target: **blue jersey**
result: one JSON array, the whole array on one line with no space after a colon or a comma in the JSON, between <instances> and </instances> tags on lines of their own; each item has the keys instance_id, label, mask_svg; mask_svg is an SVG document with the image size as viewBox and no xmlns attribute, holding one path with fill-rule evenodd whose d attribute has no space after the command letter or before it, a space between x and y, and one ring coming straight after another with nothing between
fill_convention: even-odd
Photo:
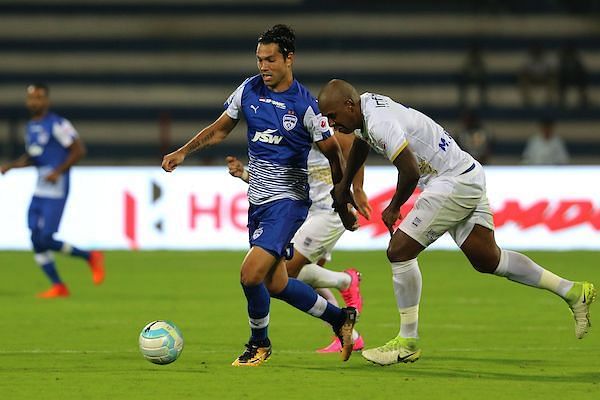
<instances>
[{"instance_id":1,"label":"blue jersey","mask_svg":"<svg viewBox=\"0 0 600 400\"><path fill-rule=\"evenodd\" d=\"M78 135L76 131L68 120L61 117L53 113L48 113L42 120L30 120L26 127L25 143L27 152L33 164L38 169L38 180L34 194L34 196L46 198L63 199L67 197L69 189L69 171L64 172L56 183L47 182L44 178L59 166L65 162L69 154L69 148Z\"/></svg>"},{"instance_id":2,"label":"blue jersey","mask_svg":"<svg viewBox=\"0 0 600 400\"><path fill-rule=\"evenodd\" d=\"M247 123L248 152L250 177L248 195L250 203L258 205L281 199L308 200L308 181L307 158L313 142L317 142L328 138L333 134L326 118L320 114L315 98L301 84L294 80L290 88L282 93L273 92L265 86L259 74L245 80L231 95L225 104L227 114L234 119L240 119L242 113Z\"/></svg>"}]
</instances>

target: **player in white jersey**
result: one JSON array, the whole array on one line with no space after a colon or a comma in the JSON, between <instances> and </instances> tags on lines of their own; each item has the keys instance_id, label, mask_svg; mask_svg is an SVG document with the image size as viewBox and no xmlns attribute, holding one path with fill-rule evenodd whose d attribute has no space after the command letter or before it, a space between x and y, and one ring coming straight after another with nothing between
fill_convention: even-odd
<instances>
[{"instance_id":1,"label":"player in white jersey","mask_svg":"<svg viewBox=\"0 0 600 400\"><path fill-rule=\"evenodd\" d=\"M563 298L569 306L575 319L575 336L582 339L590 326L589 307L597 295L594 286L588 282L573 282L562 278L543 268L524 255L499 248L495 241L493 219L486 195L485 175L482 166L459 147L445 130L426 115L397 103L388 97L371 93L358 94L352 85L342 80L332 80L320 91L319 104L322 114L328 117L330 125L340 132L350 134L360 129L351 151L343 178L334 193L335 207L340 211L345 227L355 229L355 216L347 212L346 205L354 203L349 189L352 178L366 158L370 147L387 157L396 167L399 173L396 191L389 205L382 213L382 219L392 235L386 254L392 266L394 291L401 318L399 335L383 346L363 351L363 356L371 362L382 365L416 361L421 353L418 343L418 312L422 283L416 256L445 232L449 233L477 271L502 276L519 283L548 290ZM423 188L412 210L404 217L400 215L400 207L411 196L418 183ZM402 220L396 231L395 226L398 220Z\"/></svg>"},{"instance_id":2,"label":"player in white jersey","mask_svg":"<svg viewBox=\"0 0 600 400\"><path fill-rule=\"evenodd\" d=\"M308 180L310 188L309 196L312 202L307 218L292 239L294 250L292 258L286 262L287 274L304 282L316 289L330 303L337 305L337 300L329 288L338 289L347 306L355 307L358 312L362 312L362 297L360 293L360 272L354 268L349 268L341 272L333 271L323 267L326 262L331 260L331 253L335 245L346 230L337 212L332 208L333 200L330 193L333 187L330 165L328 160L314 145L308 155ZM367 197L362 187L363 177L362 168L354 179L352 187L355 200L358 206L358 211L369 220L371 210ZM231 175L248 182L250 173L236 157L228 156L226 160ZM350 135L335 134L345 157L348 156L353 140ZM341 351L341 344L338 338L334 337L332 342L327 346L318 350L319 353L331 353ZM364 349L364 340L355 329L353 335L354 342L353 351Z\"/></svg>"}]
</instances>

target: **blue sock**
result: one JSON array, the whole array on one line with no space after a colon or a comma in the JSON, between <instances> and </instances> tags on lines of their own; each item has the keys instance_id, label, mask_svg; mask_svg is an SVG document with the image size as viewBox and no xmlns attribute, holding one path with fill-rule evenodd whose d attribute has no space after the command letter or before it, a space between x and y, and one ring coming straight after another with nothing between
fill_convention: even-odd
<instances>
[{"instance_id":1,"label":"blue sock","mask_svg":"<svg viewBox=\"0 0 600 400\"><path fill-rule=\"evenodd\" d=\"M49 279L50 279L53 284L61 284L62 282L59 276L54 262L52 262L42 265L42 269Z\"/></svg>"},{"instance_id":2,"label":"blue sock","mask_svg":"<svg viewBox=\"0 0 600 400\"><path fill-rule=\"evenodd\" d=\"M74 246L72 246L70 255L77 257L83 258L88 261L89 261L90 257L90 252L78 248Z\"/></svg>"},{"instance_id":3,"label":"blue sock","mask_svg":"<svg viewBox=\"0 0 600 400\"><path fill-rule=\"evenodd\" d=\"M54 284L58 284L62 283L62 282L59 276L51 253L46 251L47 252L40 252L34 254L34 258L37 264L40 266L42 270L50 280Z\"/></svg>"},{"instance_id":4,"label":"blue sock","mask_svg":"<svg viewBox=\"0 0 600 400\"><path fill-rule=\"evenodd\" d=\"M269 312L270 306L270 295L263 282L258 285L254 286L248 286L241 284L247 299L249 320L251 329L251 336L250 341L255 342L265 341L268 337Z\"/></svg>"},{"instance_id":5,"label":"blue sock","mask_svg":"<svg viewBox=\"0 0 600 400\"><path fill-rule=\"evenodd\" d=\"M288 278L288 284L281 293L272 296L284 301L302 311L306 312L327 322L333 326L339 326L345 319L345 314L341 309L329 303L322 297L317 294L312 287L303 282L293 278Z\"/></svg>"},{"instance_id":6,"label":"blue sock","mask_svg":"<svg viewBox=\"0 0 600 400\"><path fill-rule=\"evenodd\" d=\"M47 239L49 243L49 248L56 251L60 251L63 253L77 257L79 257L89 261L90 257L90 252L80 249L65 242L57 240L53 238Z\"/></svg>"}]
</instances>

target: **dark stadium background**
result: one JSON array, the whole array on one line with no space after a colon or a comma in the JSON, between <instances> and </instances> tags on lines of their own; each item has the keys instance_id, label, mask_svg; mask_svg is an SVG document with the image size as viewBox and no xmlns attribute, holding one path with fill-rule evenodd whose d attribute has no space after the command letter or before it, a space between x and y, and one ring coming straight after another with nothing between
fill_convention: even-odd
<instances>
[{"instance_id":1,"label":"dark stadium background","mask_svg":"<svg viewBox=\"0 0 600 400\"><path fill-rule=\"evenodd\" d=\"M156 165L167 150L172 149L221 113L221 104L245 77L255 72L254 51L257 34L274 23L290 23L298 33L295 76L315 93L329 78L345 78L362 90L379 91L432 116L454 134L459 133L464 109L458 102L459 69L470 46L479 46L487 66L488 103L482 106L472 105L486 128L494 135L490 165L518 164L526 140L536 129L539 118L554 117L558 134L565 139L574 164L596 164L600 159L600 44L599 3L595 1L444 1L186 0L162 1L154 0L6 0L0 1L0 163L20 154L22 130L26 115L23 103L25 85L38 80L50 84L54 110L72 120L88 146L89 154L83 165ZM516 77L529 47L537 44L554 54L568 42L578 48L588 72L589 105L580 108L572 97L565 107L537 105L525 108L520 100ZM245 155L243 123L224 145L218 146L193 159L195 165L219 164L225 154ZM383 163L373 155L369 163Z\"/></svg>"}]
</instances>

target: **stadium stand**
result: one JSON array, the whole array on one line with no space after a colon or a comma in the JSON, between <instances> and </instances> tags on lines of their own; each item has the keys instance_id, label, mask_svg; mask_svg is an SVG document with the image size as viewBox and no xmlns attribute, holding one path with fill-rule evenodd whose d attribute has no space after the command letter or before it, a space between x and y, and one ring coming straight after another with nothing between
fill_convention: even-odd
<instances>
[{"instance_id":1,"label":"stadium stand","mask_svg":"<svg viewBox=\"0 0 600 400\"><path fill-rule=\"evenodd\" d=\"M170 2L154 0L20 0L0 2L0 159L4 160L21 152L20 136L26 117L23 101L25 85L38 80L50 84L54 109L72 120L86 141L89 151L88 164L155 164L164 152L180 143L220 114L222 102L246 76L256 73L253 53L257 34L274 23L289 23L298 33L295 75L316 94L321 86L333 77L348 79L360 89L384 93L431 116L451 131L460 129L459 72L469 47L477 42L487 68L487 103L479 107L478 114L495 136L491 164L517 164L522 150L540 117L550 115L557 120L556 130L566 141L574 164L600 163L600 27L596 21L600 7L594 2L527 1L481 2L466 1L440 2L331 1L325 9L316 0L177 0ZM577 47L588 73L588 106L578 106L575 92L568 95L565 106L522 106L516 76L531 44L540 43L554 55L567 41ZM223 146L208 149L205 157L197 158L197 163L211 163L228 153L245 154L244 133L240 125Z\"/></svg>"}]
</instances>

